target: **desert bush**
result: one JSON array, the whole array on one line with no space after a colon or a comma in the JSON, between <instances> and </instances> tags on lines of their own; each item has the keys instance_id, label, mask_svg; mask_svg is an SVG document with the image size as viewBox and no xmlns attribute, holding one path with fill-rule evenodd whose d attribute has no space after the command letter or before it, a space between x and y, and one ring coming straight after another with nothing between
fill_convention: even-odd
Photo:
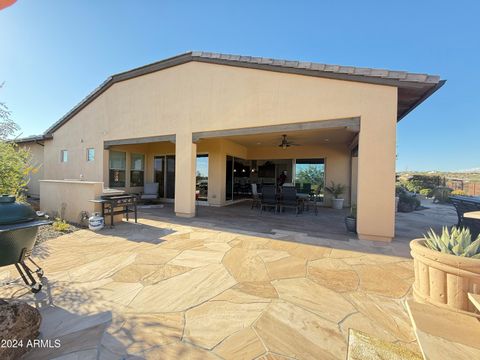
<instances>
[{"instance_id":1,"label":"desert bush","mask_svg":"<svg viewBox=\"0 0 480 360\"><path fill-rule=\"evenodd\" d=\"M405 193L406 191L406 189L399 183L397 183L396 186L395 190L395 194L396 196L400 196L401 193Z\"/></svg>"},{"instance_id":2,"label":"desert bush","mask_svg":"<svg viewBox=\"0 0 480 360\"><path fill-rule=\"evenodd\" d=\"M433 190L428 188L424 188L419 191L420 194L427 197L432 197L433 193Z\"/></svg>"},{"instance_id":3,"label":"desert bush","mask_svg":"<svg viewBox=\"0 0 480 360\"><path fill-rule=\"evenodd\" d=\"M433 192L434 202L439 203L447 203L450 201L449 198L450 195L452 191L453 190L447 187L438 187L433 190Z\"/></svg>"},{"instance_id":4,"label":"desert bush","mask_svg":"<svg viewBox=\"0 0 480 360\"><path fill-rule=\"evenodd\" d=\"M441 178L439 176L417 175L412 175L408 180L404 180L403 183L404 186L408 191L418 193L423 189L434 189L442 184Z\"/></svg>"},{"instance_id":5,"label":"desert bush","mask_svg":"<svg viewBox=\"0 0 480 360\"><path fill-rule=\"evenodd\" d=\"M410 195L406 192L399 193L398 211L403 212L411 212L417 209L421 204L420 200L415 196Z\"/></svg>"},{"instance_id":6,"label":"desert bush","mask_svg":"<svg viewBox=\"0 0 480 360\"><path fill-rule=\"evenodd\" d=\"M69 225L66 221L59 218L56 218L52 225L53 229L57 231L64 232L68 231L70 226Z\"/></svg>"}]
</instances>

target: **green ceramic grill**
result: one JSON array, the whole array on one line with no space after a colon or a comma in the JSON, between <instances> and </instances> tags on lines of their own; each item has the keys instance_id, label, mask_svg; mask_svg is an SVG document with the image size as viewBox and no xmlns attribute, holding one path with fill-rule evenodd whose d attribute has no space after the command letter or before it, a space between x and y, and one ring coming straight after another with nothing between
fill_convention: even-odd
<instances>
[{"instance_id":1,"label":"green ceramic grill","mask_svg":"<svg viewBox=\"0 0 480 360\"><path fill-rule=\"evenodd\" d=\"M32 292L38 292L41 288L41 279L43 275L43 271L30 257L34 245L39 226L51 224L52 222L38 216L31 206L27 204L16 202L15 196L3 195L0 198L0 267L14 264L25 283L31 288ZM24 261L28 260L37 267L33 272ZM34 272L38 281L33 276Z\"/></svg>"}]
</instances>

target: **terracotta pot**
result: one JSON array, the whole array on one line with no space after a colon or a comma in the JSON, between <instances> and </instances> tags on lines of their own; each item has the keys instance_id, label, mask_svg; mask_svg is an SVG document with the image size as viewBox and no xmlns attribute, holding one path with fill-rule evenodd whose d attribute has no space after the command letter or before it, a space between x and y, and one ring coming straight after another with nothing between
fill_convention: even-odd
<instances>
[{"instance_id":1,"label":"terracotta pot","mask_svg":"<svg viewBox=\"0 0 480 360\"><path fill-rule=\"evenodd\" d=\"M416 301L429 303L441 307L445 307L459 311L474 312L475 308L472 303L468 300L468 293L480 294L480 259L474 259L447 254L432 250L425 246L425 240L421 239L417 239L410 242L411 254L414 259L415 281L413 287L413 294Z\"/></svg>"}]
</instances>

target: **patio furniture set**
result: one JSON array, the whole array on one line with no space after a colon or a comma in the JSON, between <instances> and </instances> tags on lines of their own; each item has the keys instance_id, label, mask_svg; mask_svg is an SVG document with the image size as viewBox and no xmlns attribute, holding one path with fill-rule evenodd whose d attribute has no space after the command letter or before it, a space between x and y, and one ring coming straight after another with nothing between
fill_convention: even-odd
<instances>
[{"instance_id":1,"label":"patio furniture set","mask_svg":"<svg viewBox=\"0 0 480 360\"><path fill-rule=\"evenodd\" d=\"M295 186L285 186L278 187L274 185L263 185L261 194L257 189L257 184L251 184L252 190L252 204L251 208L258 207L261 213L265 209L271 208L274 209L274 213L282 212L287 208L295 209L296 216L297 215L305 210L309 210L311 205L313 208L316 216L318 212L317 207L319 204L319 196L312 196L308 193L299 193L295 187Z\"/></svg>"}]
</instances>

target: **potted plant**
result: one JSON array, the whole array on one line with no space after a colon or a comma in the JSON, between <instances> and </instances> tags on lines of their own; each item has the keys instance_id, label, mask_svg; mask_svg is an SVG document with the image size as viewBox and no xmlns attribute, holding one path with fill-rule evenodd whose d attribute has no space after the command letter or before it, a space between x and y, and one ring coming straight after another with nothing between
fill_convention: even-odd
<instances>
[{"instance_id":1,"label":"potted plant","mask_svg":"<svg viewBox=\"0 0 480 360\"><path fill-rule=\"evenodd\" d=\"M347 230L347 231L351 232L356 233L356 205L354 204L351 206L350 213L346 218L345 216L345 223Z\"/></svg>"},{"instance_id":2,"label":"potted plant","mask_svg":"<svg viewBox=\"0 0 480 360\"><path fill-rule=\"evenodd\" d=\"M480 236L474 241L468 228L458 228L454 226L449 232L447 227L443 228L441 235L437 235L432 229L423 238L412 240L410 244L411 254L414 259L415 279L413 287L413 294L416 301L430 303L442 307L452 308L458 311L474 312L474 308L468 299L468 292L479 294L480 290L480 245Z\"/></svg>"},{"instance_id":3,"label":"potted plant","mask_svg":"<svg viewBox=\"0 0 480 360\"><path fill-rule=\"evenodd\" d=\"M336 184L332 181L330 186L325 187L325 190L330 193L333 197L332 202L332 208L335 209L342 209L343 207L344 199L339 197L344 193L345 189L345 186L341 184Z\"/></svg>"}]
</instances>

